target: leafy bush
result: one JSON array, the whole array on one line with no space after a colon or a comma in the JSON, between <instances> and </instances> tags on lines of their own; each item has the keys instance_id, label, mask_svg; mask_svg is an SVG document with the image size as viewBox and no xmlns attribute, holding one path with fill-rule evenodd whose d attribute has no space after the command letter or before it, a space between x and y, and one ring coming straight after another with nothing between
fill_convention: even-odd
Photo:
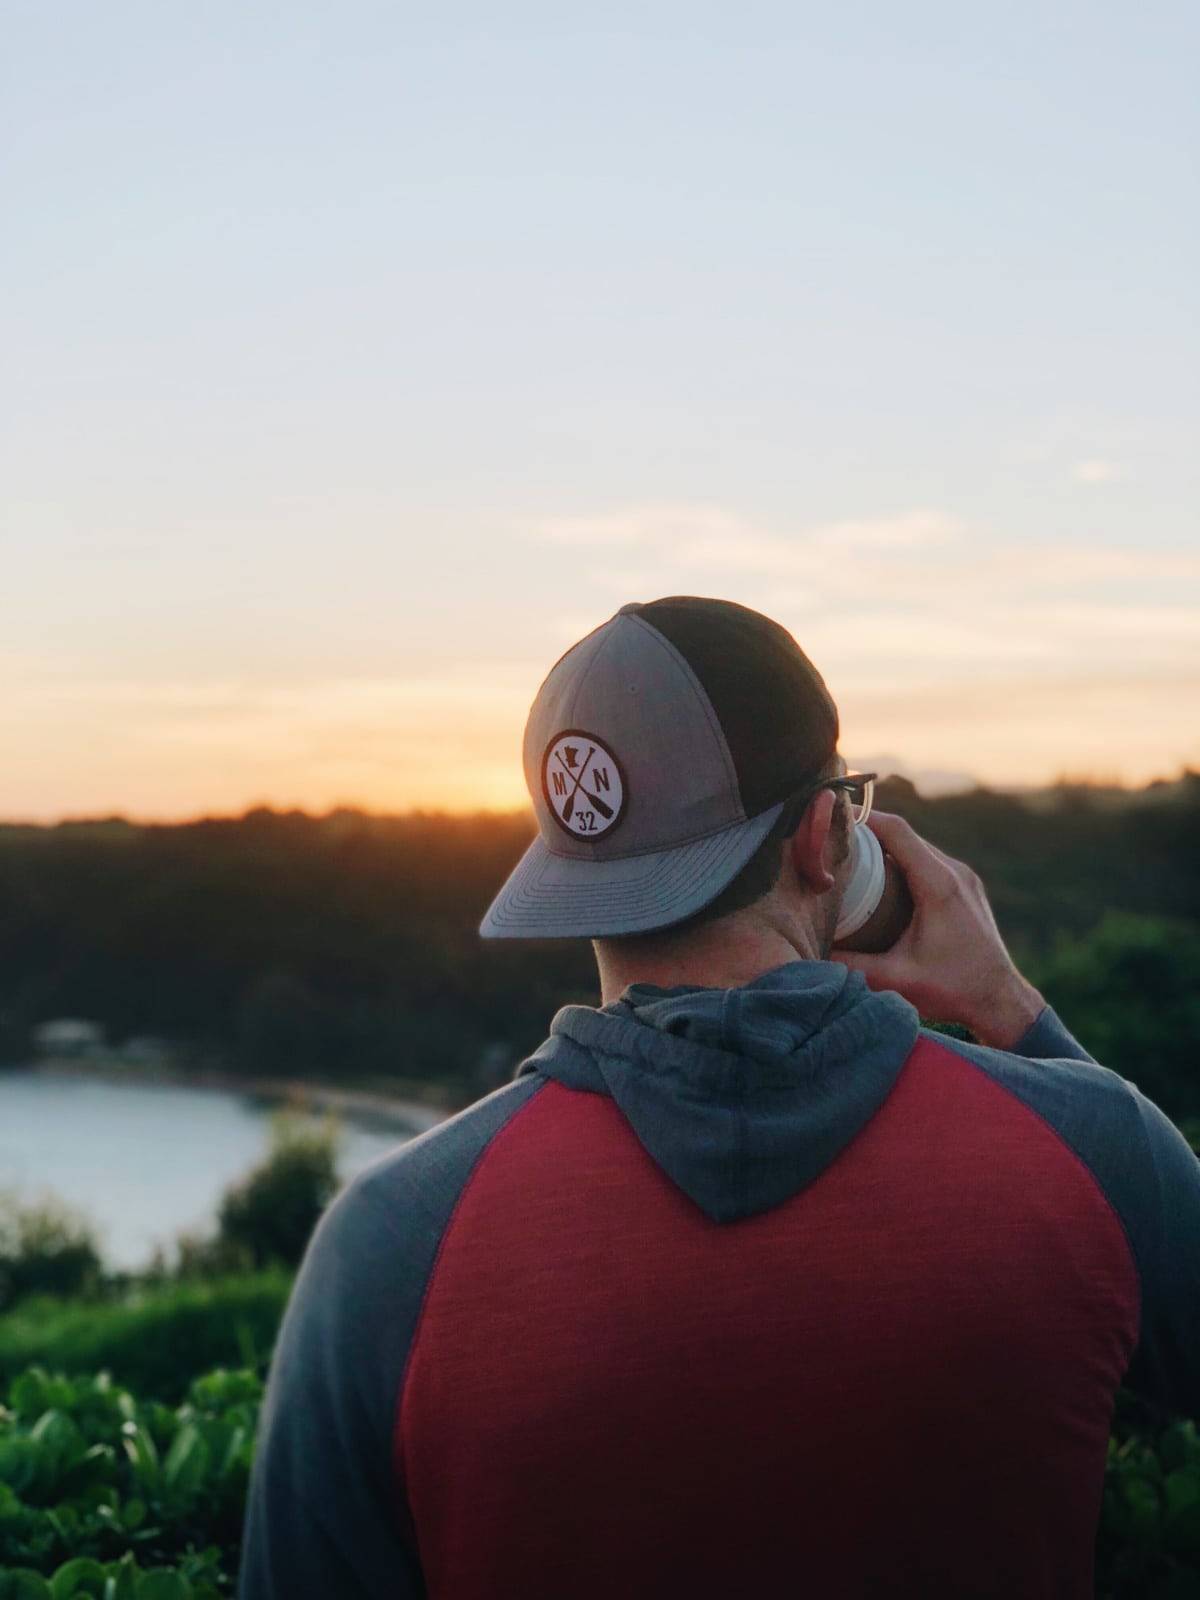
<instances>
[{"instance_id":1,"label":"leafy bush","mask_svg":"<svg viewBox=\"0 0 1200 1600\"><path fill-rule=\"evenodd\" d=\"M111 1600L217 1600L226 1591L219 1586L219 1572L208 1555L185 1557L178 1566L142 1569L131 1551L119 1561L105 1564L86 1558L76 1558L60 1566L49 1580L31 1568L0 1569L0 1600Z\"/></svg>"},{"instance_id":2,"label":"leafy bush","mask_svg":"<svg viewBox=\"0 0 1200 1600\"><path fill-rule=\"evenodd\" d=\"M108 1368L116 1381L166 1400L181 1400L195 1374L216 1366L245 1366L265 1369L291 1285L291 1275L281 1269L251 1275L171 1284L135 1290L112 1300L29 1300L0 1320L0 1383L34 1363L76 1374Z\"/></svg>"},{"instance_id":3,"label":"leafy bush","mask_svg":"<svg viewBox=\"0 0 1200 1600\"><path fill-rule=\"evenodd\" d=\"M1100 1600L1190 1600L1200 1592L1200 1436L1193 1421L1164 1420L1129 1391L1119 1392L1113 1434L1110 1440L1096 1553L1096 1593Z\"/></svg>"},{"instance_id":4,"label":"leafy bush","mask_svg":"<svg viewBox=\"0 0 1200 1600\"><path fill-rule=\"evenodd\" d=\"M95 1596L100 1600L213 1600L230 1589L235 1574L262 1384L253 1372L217 1370L192 1382L185 1403L173 1409L154 1401L138 1402L105 1374L73 1380L33 1367L10 1382L6 1407L0 1407L0 1598Z\"/></svg>"},{"instance_id":5,"label":"leafy bush","mask_svg":"<svg viewBox=\"0 0 1200 1600\"><path fill-rule=\"evenodd\" d=\"M296 1267L319 1218L339 1187L336 1160L336 1128L331 1122L314 1128L282 1114L274 1119L271 1151L264 1162L225 1194L219 1209L219 1238L223 1245L243 1254L249 1265L262 1268L275 1263Z\"/></svg>"},{"instance_id":6,"label":"leafy bush","mask_svg":"<svg viewBox=\"0 0 1200 1600\"><path fill-rule=\"evenodd\" d=\"M68 1600L73 1595L115 1600L223 1600L235 1582L262 1383L254 1372L219 1370L193 1380L181 1406L136 1399L104 1374L70 1380L35 1366L13 1379L0 1412L0 1600ZM1200 1436L1193 1422L1157 1419L1152 1409L1125 1391L1120 1392L1109 1449L1096 1551L1097 1600L1186 1600L1200 1592Z\"/></svg>"},{"instance_id":7,"label":"leafy bush","mask_svg":"<svg viewBox=\"0 0 1200 1600\"><path fill-rule=\"evenodd\" d=\"M1100 1063L1130 1079L1175 1120L1200 1114L1200 1078L1194 1068L1200 1036L1200 930L1182 921L1110 911L1090 933L1057 936L1050 953L1027 974Z\"/></svg>"},{"instance_id":8,"label":"leafy bush","mask_svg":"<svg viewBox=\"0 0 1200 1600\"><path fill-rule=\"evenodd\" d=\"M22 1203L12 1191L0 1191L0 1310L31 1294L75 1294L93 1284L101 1271L101 1263L94 1234L86 1220L55 1198L48 1198L35 1204Z\"/></svg>"},{"instance_id":9,"label":"leafy bush","mask_svg":"<svg viewBox=\"0 0 1200 1600\"><path fill-rule=\"evenodd\" d=\"M47 1580L31 1566L0 1567L0 1600L219 1600L229 1592L229 1577L219 1564L216 1549L183 1556L177 1565L142 1567L132 1549L116 1562L96 1562L87 1554L63 1563Z\"/></svg>"}]
</instances>

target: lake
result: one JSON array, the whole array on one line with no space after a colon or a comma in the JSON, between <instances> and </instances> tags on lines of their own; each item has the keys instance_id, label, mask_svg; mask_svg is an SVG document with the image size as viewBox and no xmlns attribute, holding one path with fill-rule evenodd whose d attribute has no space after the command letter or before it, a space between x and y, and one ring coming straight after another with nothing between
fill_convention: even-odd
<instances>
[{"instance_id":1,"label":"lake","mask_svg":"<svg viewBox=\"0 0 1200 1600\"><path fill-rule=\"evenodd\" d=\"M22 1199L33 1200L50 1191L90 1217L107 1265L132 1271L145 1266L156 1245L169 1246L179 1231L212 1232L220 1193L262 1159L269 1145L271 1107L230 1092L148 1084L117 1084L84 1078L44 1076L30 1071L0 1072L0 1189L16 1189ZM403 1132L341 1121L338 1168L344 1182L380 1156L406 1142Z\"/></svg>"}]
</instances>

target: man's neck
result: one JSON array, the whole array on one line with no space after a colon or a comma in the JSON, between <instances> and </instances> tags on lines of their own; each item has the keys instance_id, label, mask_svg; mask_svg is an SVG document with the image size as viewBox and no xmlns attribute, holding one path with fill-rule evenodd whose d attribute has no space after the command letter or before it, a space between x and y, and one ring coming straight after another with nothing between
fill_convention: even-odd
<instances>
[{"instance_id":1,"label":"man's neck","mask_svg":"<svg viewBox=\"0 0 1200 1600\"><path fill-rule=\"evenodd\" d=\"M738 923L734 916L672 943L667 933L660 939L624 947L607 940L593 940L600 977L602 1004L611 1004L634 982L666 988L685 986L728 988L741 986L782 965L799 960L827 960L811 928L783 929L759 922Z\"/></svg>"}]
</instances>

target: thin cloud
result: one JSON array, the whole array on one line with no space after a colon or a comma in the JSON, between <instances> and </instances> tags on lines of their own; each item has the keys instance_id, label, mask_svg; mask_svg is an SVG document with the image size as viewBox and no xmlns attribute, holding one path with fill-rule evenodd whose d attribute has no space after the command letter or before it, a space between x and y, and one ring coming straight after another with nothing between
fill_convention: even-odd
<instances>
[{"instance_id":1,"label":"thin cloud","mask_svg":"<svg viewBox=\"0 0 1200 1600\"><path fill-rule=\"evenodd\" d=\"M599 519L571 518L567 528L575 541L637 528L641 543L624 543L615 561L590 561L582 574L595 612L572 611L555 631L563 649L605 620L625 600L681 592L717 594L768 613L790 628L837 694L891 686L908 701L907 724L917 717L921 697L952 681L967 695L998 692L1005 681L1032 672L1040 675L1096 669L1118 644L1127 671L1189 671L1197 665L1196 640L1200 639L1200 556L1169 549L1113 549L1065 542L997 545L994 531L971 528L941 509L917 508L883 519L848 519L785 535L718 506L637 507Z\"/></svg>"},{"instance_id":2,"label":"thin cloud","mask_svg":"<svg viewBox=\"0 0 1200 1600\"><path fill-rule=\"evenodd\" d=\"M1013 782L1046 782L1064 768L1096 774L1109 773L1125 783L1141 783L1155 777L1174 777L1185 762L1195 765L1200 753L1191 712L1200 686L1200 672L1119 673L1086 671L1022 673L995 684L975 685L950 677L917 691L880 683L836 694L841 716L843 748L893 747L901 736L906 760L914 767L952 765L1000 787ZM1121 726L1121 738L1114 743L1113 725Z\"/></svg>"},{"instance_id":3,"label":"thin cloud","mask_svg":"<svg viewBox=\"0 0 1200 1600\"><path fill-rule=\"evenodd\" d=\"M919 509L888 518L840 521L817 527L808 534L808 543L826 548L871 551L906 551L943 547L956 541L966 532L965 526L960 520L939 511Z\"/></svg>"},{"instance_id":4,"label":"thin cloud","mask_svg":"<svg viewBox=\"0 0 1200 1600\"><path fill-rule=\"evenodd\" d=\"M1087 484L1098 484L1111 482L1120 478L1121 470L1115 462L1101 458L1091 458L1078 461L1072 466L1071 475L1076 482Z\"/></svg>"},{"instance_id":5,"label":"thin cloud","mask_svg":"<svg viewBox=\"0 0 1200 1600\"><path fill-rule=\"evenodd\" d=\"M910 604L927 613L934 605L986 603L1002 595L1024 599L1060 588L1074 598L1087 586L1189 582L1200 577L1200 557L1171 550L1103 548L1058 542L996 547L993 530L974 528L938 509L913 509L888 518L839 520L787 534L758 526L738 514L710 505L637 506L602 516L555 519L539 524L539 536L597 550L621 546L620 564L588 564L587 585L611 593L678 593L720 581L728 597L756 605L749 592L761 595L763 610L779 603L781 591L773 580L801 580L801 587L786 591L806 604L836 603L868 593L882 610ZM602 611L589 625L605 620Z\"/></svg>"},{"instance_id":6,"label":"thin cloud","mask_svg":"<svg viewBox=\"0 0 1200 1600\"><path fill-rule=\"evenodd\" d=\"M760 527L745 517L711 504L643 504L606 514L545 519L534 525L535 536L554 543L608 549L613 547L683 551L700 563L717 566L735 559L740 570L795 571L798 562L813 551L891 551L941 547L957 539L965 529L960 521L942 512L921 508L882 518L843 520L807 527L785 536Z\"/></svg>"},{"instance_id":7,"label":"thin cloud","mask_svg":"<svg viewBox=\"0 0 1200 1600\"><path fill-rule=\"evenodd\" d=\"M534 525L534 535L554 543L576 546L613 547L691 544L713 540L739 541L756 533L754 526L744 519L714 506L681 503L637 505L607 514L543 519Z\"/></svg>"},{"instance_id":8,"label":"thin cloud","mask_svg":"<svg viewBox=\"0 0 1200 1600\"><path fill-rule=\"evenodd\" d=\"M552 660L628 601L685 592L721 595L763 611L789 627L825 677L842 713L843 748L897 750L911 766L962 769L999 784L1048 776L1065 766L1107 771L1118 758L1128 781L1173 773L1183 759L1196 759L1193 706L1200 681L1200 553L1166 548L1100 548L1065 542L997 545L995 531L971 527L938 508L909 508L889 518L841 519L788 533L716 505L638 506L545 525L538 537L562 543L571 574L567 605L542 615L517 653L482 667L480 656L427 669L411 655L390 676L325 676L304 682L265 682L232 673L204 682L175 672L154 678L84 676L50 660L22 659L0 710L0 741L28 755L6 775L8 814L59 812L103 814L132 804L141 815L190 815L201 809L236 810L254 796L318 807L348 800L386 809L433 803L465 808L524 804L520 740L530 703Z\"/></svg>"}]
</instances>

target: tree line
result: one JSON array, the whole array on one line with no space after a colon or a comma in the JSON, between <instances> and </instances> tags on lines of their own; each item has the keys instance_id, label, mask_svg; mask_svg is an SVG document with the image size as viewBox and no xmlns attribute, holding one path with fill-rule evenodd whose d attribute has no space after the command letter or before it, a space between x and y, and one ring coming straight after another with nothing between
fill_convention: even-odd
<instances>
[{"instance_id":1,"label":"tree line","mask_svg":"<svg viewBox=\"0 0 1200 1600\"><path fill-rule=\"evenodd\" d=\"M50 826L0 826L0 1060L28 1060L32 1028L49 1018L80 1017L102 1022L113 1043L148 1034L169 1039L187 1060L251 1074L351 1081L439 1080L466 1098L539 1044L560 1005L598 1002L594 961L587 941L484 942L476 932L483 910L534 834L531 813L379 816L345 808L323 816L258 808L240 818L142 826L118 819ZM1111 1044L1127 1015L1175 1041L1190 1028L1193 1058L1200 1022L1192 996L1200 992L1200 774L1185 768L1180 778L1133 791L1067 783L1019 796L980 788L957 796L924 797L900 777L878 784L876 805L905 815L924 836L980 871L1013 954L1102 1061L1088 1022Z\"/></svg>"}]
</instances>

